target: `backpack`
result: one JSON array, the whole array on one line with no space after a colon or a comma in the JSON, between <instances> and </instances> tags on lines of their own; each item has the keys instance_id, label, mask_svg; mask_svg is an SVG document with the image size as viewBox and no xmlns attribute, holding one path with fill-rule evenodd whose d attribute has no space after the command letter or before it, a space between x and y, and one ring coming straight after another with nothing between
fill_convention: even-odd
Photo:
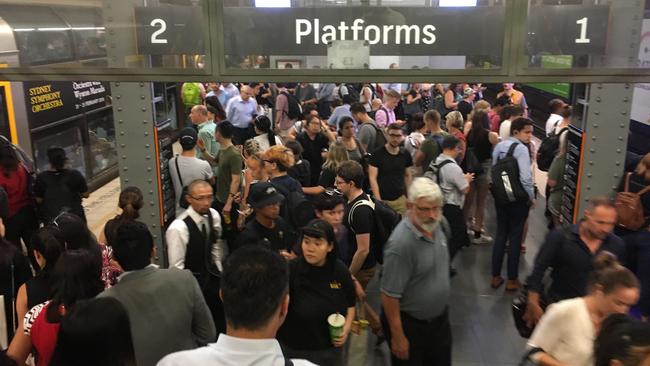
<instances>
[{"instance_id":1,"label":"backpack","mask_svg":"<svg viewBox=\"0 0 650 366\"><path fill-rule=\"evenodd\" d=\"M567 128L562 128L556 135L555 132L551 133L548 137L544 139L538 151L536 159L538 168L542 171L547 172L550 168L551 165L554 158L557 154L559 150L560 144L560 138L563 133L569 129Z\"/></svg>"},{"instance_id":2,"label":"backpack","mask_svg":"<svg viewBox=\"0 0 650 366\"><path fill-rule=\"evenodd\" d=\"M472 173L477 176L483 174L484 170L482 165L476 156L476 154L473 147L468 147L465 155L461 165L462 168L465 173Z\"/></svg>"},{"instance_id":3,"label":"backpack","mask_svg":"<svg viewBox=\"0 0 650 366\"><path fill-rule=\"evenodd\" d=\"M515 150L519 143L513 143L510 147L505 157L498 159L492 168L491 181L490 189L497 205L505 205L511 203L528 201L529 197L520 180L519 168L517 160L513 155Z\"/></svg>"},{"instance_id":4,"label":"backpack","mask_svg":"<svg viewBox=\"0 0 650 366\"><path fill-rule=\"evenodd\" d=\"M354 210L358 207L364 205L370 207L373 211L373 223L370 235L370 241L372 244L370 248L376 260L381 264L383 264L383 255L384 247L394 229L401 220L401 216L389 206L383 202L370 197L370 200L361 200L356 202L350 209L348 216L348 221L352 227L352 221Z\"/></svg>"},{"instance_id":5,"label":"backpack","mask_svg":"<svg viewBox=\"0 0 650 366\"><path fill-rule=\"evenodd\" d=\"M625 180L624 191L617 193L615 203L618 215L618 225L628 230L637 231L643 227L645 223L645 217L644 208L641 200L641 196L650 190L650 186L647 186L640 191L636 193L629 192L629 183L632 173L627 173Z\"/></svg>"},{"instance_id":6,"label":"backpack","mask_svg":"<svg viewBox=\"0 0 650 366\"><path fill-rule=\"evenodd\" d=\"M433 180L435 183L439 184L441 183L440 174L441 168L450 163L454 163L454 161L450 160L446 160L440 163L439 165L435 163L435 160L431 162L431 163L424 174L424 176L429 178Z\"/></svg>"},{"instance_id":7,"label":"backpack","mask_svg":"<svg viewBox=\"0 0 650 366\"><path fill-rule=\"evenodd\" d=\"M182 92L182 99L185 106L188 107L196 105L201 104L201 91L199 87L196 83L185 83L182 87L181 94Z\"/></svg>"},{"instance_id":8,"label":"backpack","mask_svg":"<svg viewBox=\"0 0 650 366\"><path fill-rule=\"evenodd\" d=\"M372 126L376 133L375 134L375 142L373 146L369 146L367 150L367 153L372 153L382 147L387 143L387 139L385 135L383 130L378 127L375 123L370 123L371 127Z\"/></svg>"},{"instance_id":9,"label":"backpack","mask_svg":"<svg viewBox=\"0 0 650 366\"><path fill-rule=\"evenodd\" d=\"M315 218L315 208L312 202L307 199L301 191L287 191L283 186L275 184L271 183L285 198L283 205L283 217L292 228L299 229L305 226L310 221Z\"/></svg>"},{"instance_id":10,"label":"backpack","mask_svg":"<svg viewBox=\"0 0 650 366\"><path fill-rule=\"evenodd\" d=\"M295 96L287 92L282 92L281 94L285 96L287 98L288 104L288 108L286 113L290 120L296 120L301 117L302 113L302 109Z\"/></svg>"},{"instance_id":11,"label":"backpack","mask_svg":"<svg viewBox=\"0 0 650 366\"><path fill-rule=\"evenodd\" d=\"M341 86L345 86L348 92L348 94L351 98L353 102L357 102L360 100L360 96L359 92L355 86L353 84L345 83L346 84L341 84ZM339 96L342 101L343 98L343 93L342 95L341 90L339 87Z\"/></svg>"}]
</instances>

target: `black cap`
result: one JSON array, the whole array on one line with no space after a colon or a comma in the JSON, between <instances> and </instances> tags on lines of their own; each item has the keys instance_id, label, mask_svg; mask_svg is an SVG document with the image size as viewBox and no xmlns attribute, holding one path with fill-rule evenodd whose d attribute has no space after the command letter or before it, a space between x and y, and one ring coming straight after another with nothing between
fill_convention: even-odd
<instances>
[{"instance_id":1,"label":"black cap","mask_svg":"<svg viewBox=\"0 0 650 366\"><path fill-rule=\"evenodd\" d=\"M283 202L285 198L271 183L265 182L254 183L250 188L250 192L248 198L248 203L254 208L258 209L275 203L279 203Z\"/></svg>"},{"instance_id":2,"label":"black cap","mask_svg":"<svg viewBox=\"0 0 650 366\"><path fill-rule=\"evenodd\" d=\"M192 127L186 127L181 130L179 136L179 142L184 150L189 150L195 147L197 143L198 135L196 130Z\"/></svg>"}]
</instances>

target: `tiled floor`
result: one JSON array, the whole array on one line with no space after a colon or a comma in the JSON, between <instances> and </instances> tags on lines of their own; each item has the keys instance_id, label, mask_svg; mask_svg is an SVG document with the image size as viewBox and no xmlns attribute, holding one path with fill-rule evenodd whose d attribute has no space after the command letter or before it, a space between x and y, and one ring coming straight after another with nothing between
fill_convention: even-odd
<instances>
[{"instance_id":1,"label":"tiled floor","mask_svg":"<svg viewBox=\"0 0 650 366\"><path fill-rule=\"evenodd\" d=\"M505 293L504 286L494 291L489 285L492 244L468 247L458 254L454 264L459 274L451 280L452 294L450 301L450 314L453 338L453 366L514 366L520 363L526 341L517 334L512 317L510 304L514 295ZM544 198L540 197L537 206L531 212L529 220L529 231L526 242L527 253L521 257L520 268L520 277L523 281L531 269L535 255L547 231L543 214L544 210ZM375 338L371 334L369 341L369 348L367 366L377 366L390 365L389 352L386 342L375 348ZM370 283L368 290L368 297L371 304L378 307L379 297L377 278ZM489 234L494 237L495 227L494 218L489 217L487 224ZM493 207L490 200L487 207Z\"/></svg>"}]
</instances>

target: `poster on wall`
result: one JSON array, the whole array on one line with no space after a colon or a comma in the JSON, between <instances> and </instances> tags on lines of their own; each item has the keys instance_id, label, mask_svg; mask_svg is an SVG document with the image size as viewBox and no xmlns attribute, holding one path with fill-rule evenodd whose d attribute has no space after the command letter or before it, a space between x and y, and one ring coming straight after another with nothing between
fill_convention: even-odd
<instances>
[{"instance_id":1,"label":"poster on wall","mask_svg":"<svg viewBox=\"0 0 650 366\"><path fill-rule=\"evenodd\" d=\"M567 152L564 178L565 182L560 212L563 223L575 223L578 215L576 208L580 198L580 178L582 174L584 140L585 136L582 130L570 124L568 133Z\"/></svg>"},{"instance_id":2,"label":"poster on wall","mask_svg":"<svg viewBox=\"0 0 650 366\"><path fill-rule=\"evenodd\" d=\"M31 129L47 126L52 123L64 120L77 115L83 114L110 104L108 83L98 82L57 82L29 81L23 83L29 125Z\"/></svg>"},{"instance_id":3,"label":"poster on wall","mask_svg":"<svg viewBox=\"0 0 650 366\"><path fill-rule=\"evenodd\" d=\"M640 83L635 85L632 104L631 117L634 120L643 123L650 124L650 83ZM641 68L650 69L650 19L645 19L643 23L641 39L639 50L639 67Z\"/></svg>"}]
</instances>

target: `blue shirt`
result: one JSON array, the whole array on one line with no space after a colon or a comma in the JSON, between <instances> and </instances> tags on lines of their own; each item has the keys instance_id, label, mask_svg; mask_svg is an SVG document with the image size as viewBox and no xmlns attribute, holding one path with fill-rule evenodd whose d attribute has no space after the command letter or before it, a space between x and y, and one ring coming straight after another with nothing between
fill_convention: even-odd
<instances>
[{"instance_id":1,"label":"blue shirt","mask_svg":"<svg viewBox=\"0 0 650 366\"><path fill-rule=\"evenodd\" d=\"M321 84L316 94L317 99L321 102L321 100L330 102L334 100L334 95L333 93L336 86L334 83L323 83L325 84Z\"/></svg>"},{"instance_id":2,"label":"blue shirt","mask_svg":"<svg viewBox=\"0 0 650 366\"><path fill-rule=\"evenodd\" d=\"M239 90L234 84L230 84L230 86L225 86L223 85L220 87L222 91L218 97L220 102L223 107L226 107L230 99L234 97L239 95Z\"/></svg>"},{"instance_id":3,"label":"blue shirt","mask_svg":"<svg viewBox=\"0 0 650 366\"><path fill-rule=\"evenodd\" d=\"M232 123L234 127L241 128L248 128L257 112L257 103L255 99L251 97L245 103L240 95L231 99L228 103L226 112L228 120Z\"/></svg>"},{"instance_id":4,"label":"blue shirt","mask_svg":"<svg viewBox=\"0 0 650 366\"><path fill-rule=\"evenodd\" d=\"M328 121L329 126L335 126L338 130L338 124L341 117L347 116L352 117L352 114L350 112L350 105L346 104L340 106L335 108L330 117Z\"/></svg>"},{"instance_id":5,"label":"blue shirt","mask_svg":"<svg viewBox=\"0 0 650 366\"><path fill-rule=\"evenodd\" d=\"M519 143L519 146L516 147L513 153L513 157L517 160L519 169L520 181L532 201L534 198L534 186L532 176L531 157L528 148L519 140L514 137L509 137L509 138L501 142L495 146L492 155L492 165L496 164L499 159L505 157L510 147L514 143Z\"/></svg>"}]
</instances>

